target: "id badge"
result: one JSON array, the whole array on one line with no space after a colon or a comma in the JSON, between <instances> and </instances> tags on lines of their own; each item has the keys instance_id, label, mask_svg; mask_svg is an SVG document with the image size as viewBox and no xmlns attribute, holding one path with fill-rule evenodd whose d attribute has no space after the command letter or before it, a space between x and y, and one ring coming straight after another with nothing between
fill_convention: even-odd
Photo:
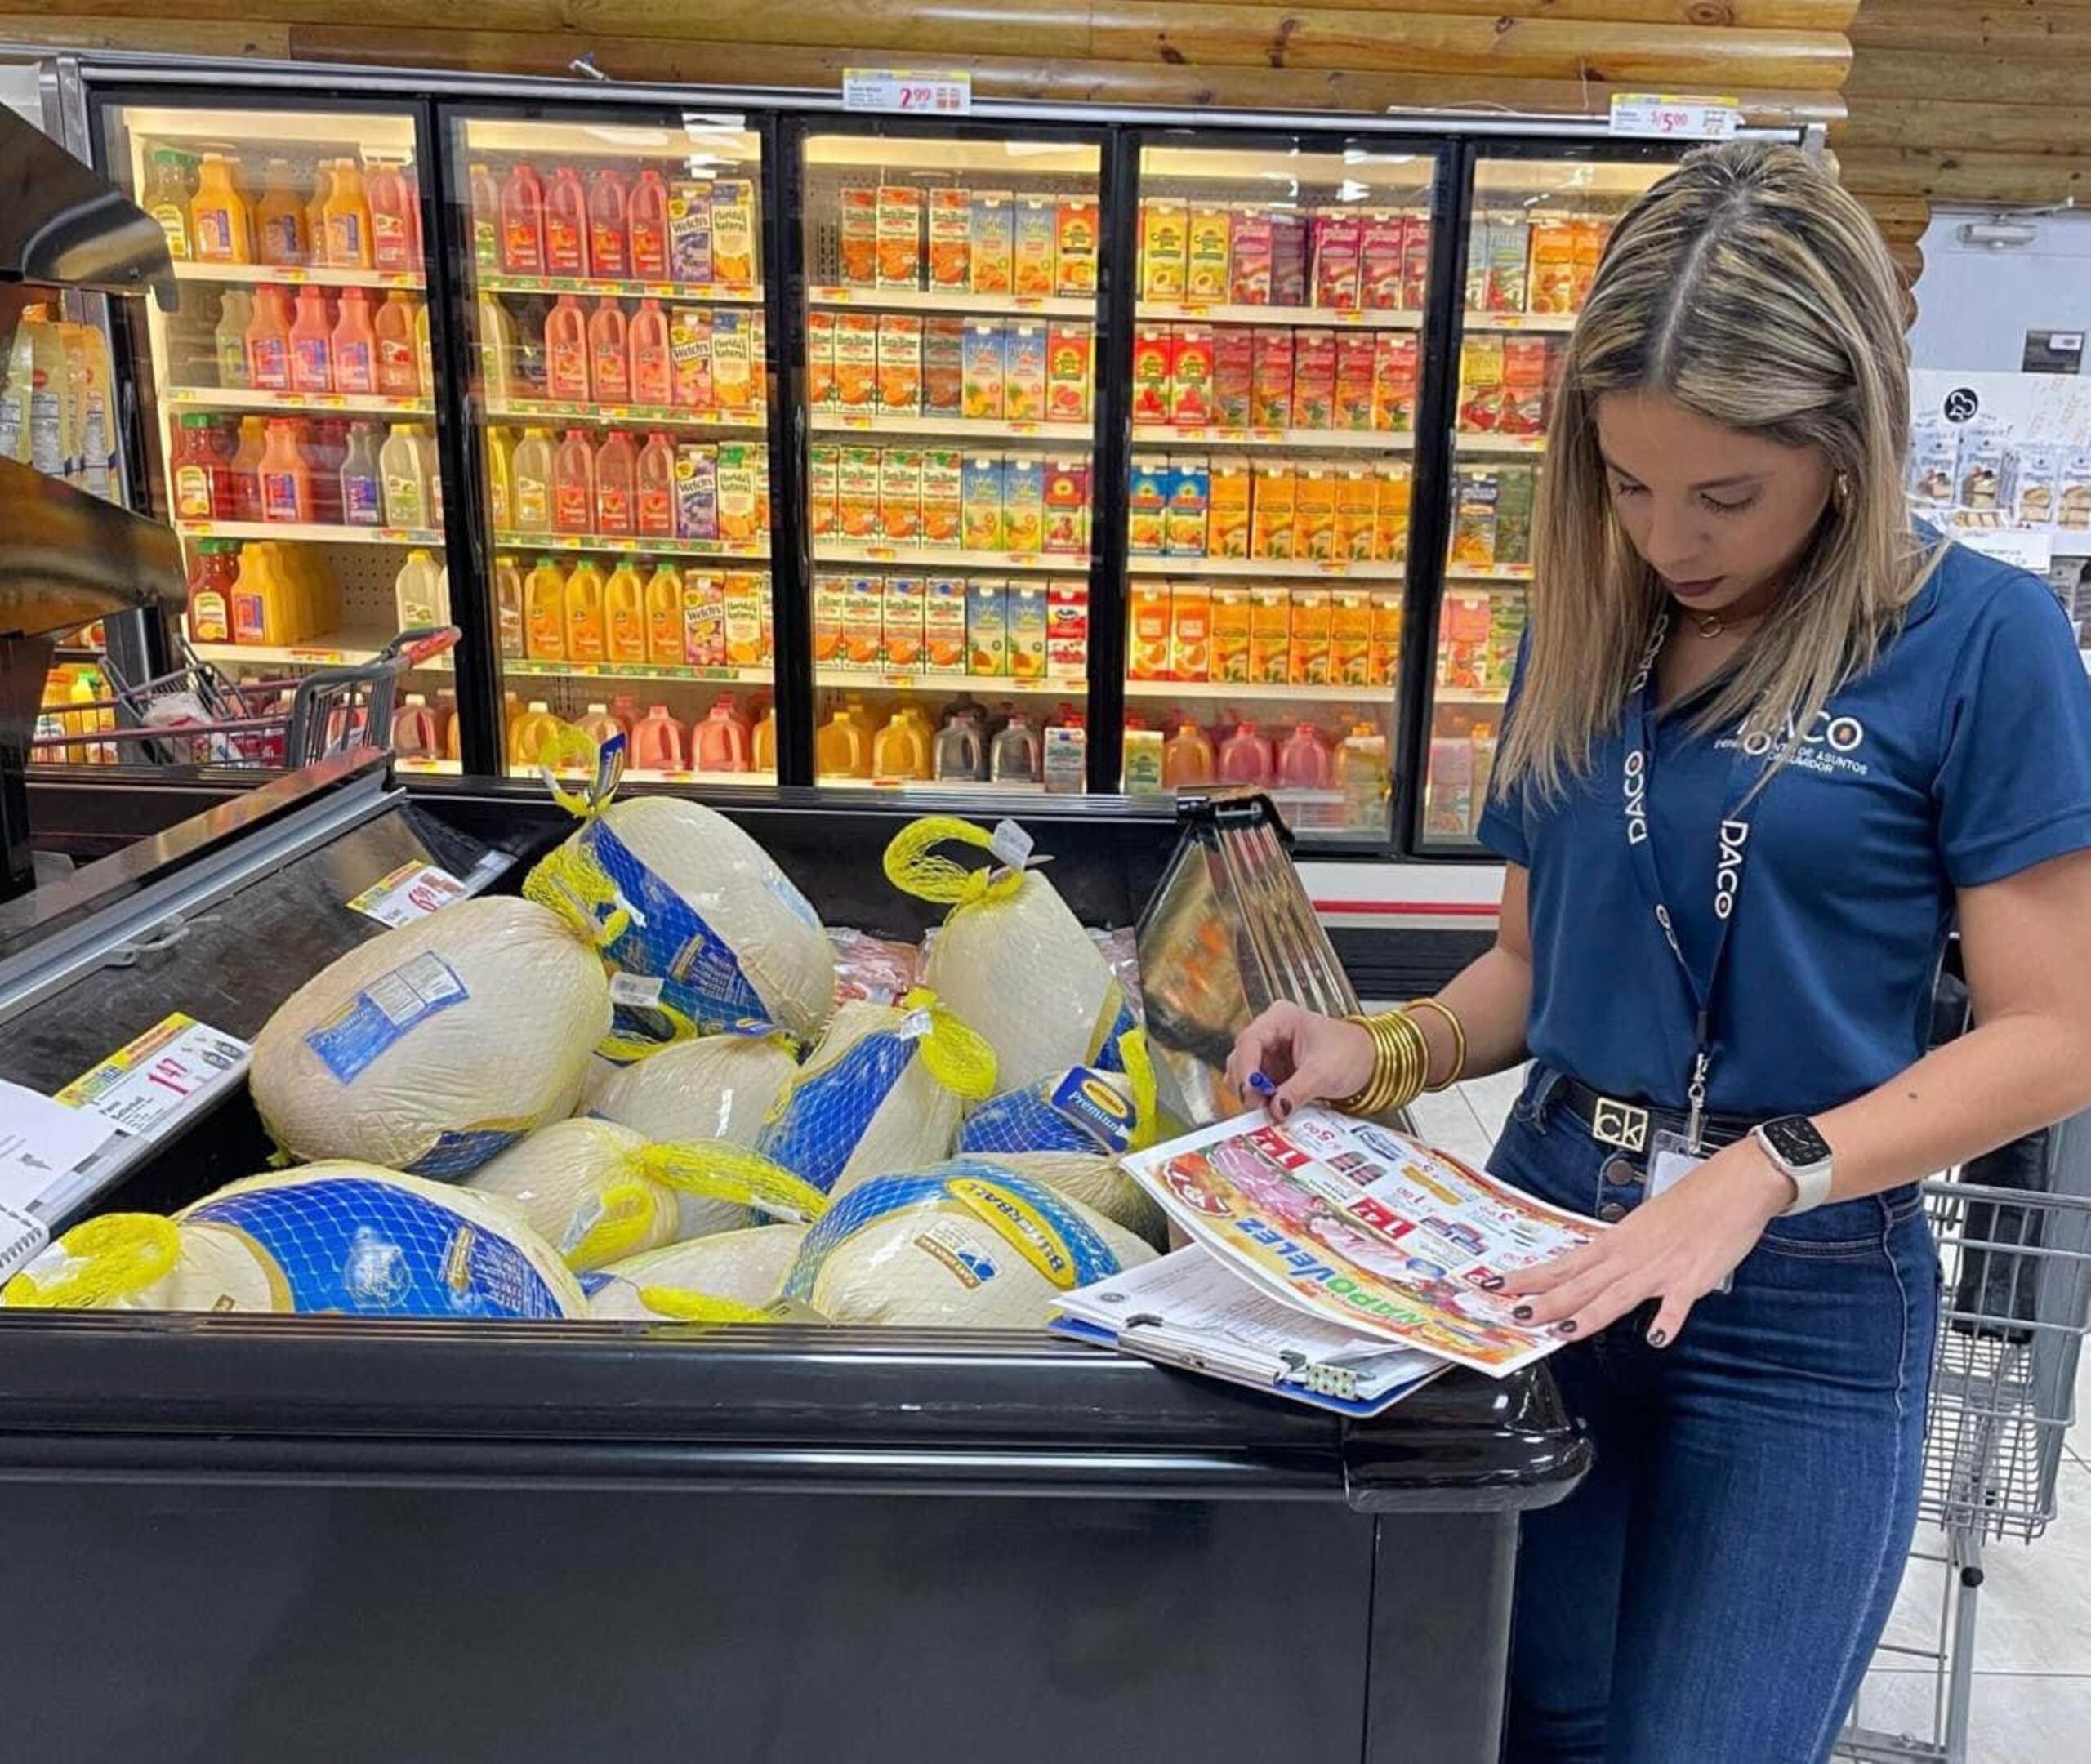
<instances>
[{"instance_id":1,"label":"id badge","mask_svg":"<svg viewBox=\"0 0 2091 1764\"><path fill-rule=\"evenodd\" d=\"M1644 1197L1652 1200L1706 1161L1705 1155L1692 1153L1684 1136L1664 1130L1653 1134ZM1714 1290L1725 1294L1732 1289L1732 1276L1724 1278Z\"/></svg>"}]
</instances>

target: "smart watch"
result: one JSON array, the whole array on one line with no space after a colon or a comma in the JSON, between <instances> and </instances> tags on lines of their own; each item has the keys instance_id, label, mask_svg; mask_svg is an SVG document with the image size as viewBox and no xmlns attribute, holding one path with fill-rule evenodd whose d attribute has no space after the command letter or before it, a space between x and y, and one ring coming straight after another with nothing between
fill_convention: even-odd
<instances>
[{"instance_id":1,"label":"smart watch","mask_svg":"<svg viewBox=\"0 0 2091 1764\"><path fill-rule=\"evenodd\" d=\"M1794 1183L1797 1192L1795 1201L1783 1210L1781 1216L1789 1217L1806 1213L1824 1203L1829 1197L1833 1175L1831 1148L1810 1119L1799 1114L1773 1119L1752 1129L1752 1137L1777 1169Z\"/></svg>"}]
</instances>

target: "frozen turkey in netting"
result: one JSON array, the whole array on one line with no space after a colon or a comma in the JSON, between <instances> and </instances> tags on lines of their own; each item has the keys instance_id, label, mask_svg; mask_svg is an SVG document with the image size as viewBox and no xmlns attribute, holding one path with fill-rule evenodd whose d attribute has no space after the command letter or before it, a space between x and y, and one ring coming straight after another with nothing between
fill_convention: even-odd
<instances>
[{"instance_id":1,"label":"frozen turkey in netting","mask_svg":"<svg viewBox=\"0 0 2091 1764\"><path fill-rule=\"evenodd\" d=\"M627 1065L599 1059L592 1063L582 1101L585 1111L635 1129L653 1140L670 1141L703 1138L752 1146L800 1063L791 1046L777 1036L726 1034L670 1044Z\"/></svg>"},{"instance_id":2,"label":"frozen turkey in netting","mask_svg":"<svg viewBox=\"0 0 2091 1764\"><path fill-rule=\"evenodd\" d=\"M582 1281L595 1316L639 1321L689 1318L693 1309L685 1301L693 1295L760 1311L776 1300L806 1234L806 1227L778 1224L732 1231L651 1250L613 1263Z\"/></svg>"}]
</instances>

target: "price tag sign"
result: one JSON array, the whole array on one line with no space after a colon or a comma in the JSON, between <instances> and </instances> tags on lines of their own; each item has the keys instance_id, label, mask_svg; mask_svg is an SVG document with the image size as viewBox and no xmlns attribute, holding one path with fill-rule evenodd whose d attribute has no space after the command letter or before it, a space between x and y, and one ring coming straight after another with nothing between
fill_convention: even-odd
<instances>
[{"instance_id":1,"label":"price tag sign","mask_svg":"<svg viewBox=\"0 0 2091 1764\"><path fill-rule=\"evenodd\" d=\"M940 114L962 114L970 111L972 94L970 73L961 70L925 70L845 68L842 93L845 110Z\"/></svg>"},{"instance_id":2,"label":"price tag sign","mask_svg":"<svg viewBox=\"0 0 2091 1764\"><path fill-rule=\"evenodd\" d=\"M1958 542L1969 549L2036 574L2045 574L2052 564L2054 553L2053 534L2049 530L2024 529L1955 529L1952 536Z\"/></svg>"},{"instance_id":3,"label":"price tag sign","mask_svg":"<svg viewBox=\"0 0 2091 1764\"><path fill-rule=\"evenodd\" d=\"M1611 104L1609 132L1615 136L1688 140L1725 140L1736 135L1741 125L1739 101L1732 97L1696 97L1658 94L1624 93L1613 95Z\"/></svg>"},{"instance_id":4,"label":"price tag sign","mask_svg":"<svg viewBox=\"0 0 2091 1764\"><path fill-rule=\"evenodd\" d=\"M430 915L467 894L464 884L439 866L411 862L399 867L346 902L350 908L390 928L400 926Z\"/></svg>"},{"instance_id":5,"label":"price tag sign","mask_svg":"<svg viewBox=\"0 0 2091 1764\"><path fill-rule=\"evenodd\" d=\"M252 1054L249 1045L177 1012L56 1093L56 1101L99 1116L120 1131L146 1134L203 1102L206 1097L233 1082L245 1071Z\"/></svg>"}]
</instances>

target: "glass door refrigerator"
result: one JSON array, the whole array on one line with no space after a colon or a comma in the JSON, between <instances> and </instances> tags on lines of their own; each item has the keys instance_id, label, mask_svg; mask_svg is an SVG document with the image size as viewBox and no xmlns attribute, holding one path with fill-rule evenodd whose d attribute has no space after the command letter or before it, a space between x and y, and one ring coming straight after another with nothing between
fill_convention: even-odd
<instances>
[{"instance_id":1,"label":"glass door refrigerator","mask_svg":"<svg viewBox=\"0 0 2091 1764\"><path fill-rule=\"evenodd\" d=\"M854 121L842 126L809 123L800 141L798 212L805 290L804 393L809 433L805 496L817 700L814 769L821 784L1025 794L1086 790L1102 212L1100 140L1037 125L881 125Z\"/></svg>"},{"instance_id":2,"label":"glass door refrigerator","mask_svg":"<svg viewBox=\"0 0 2091 1764\"><path fill-rule=\"evenodd\" d=\"M1527 612L1536 490L1562 350L1590 287L1603 247L1626 207L1671 168L1671 152L1554 145L1482 154L1473 163L1451 437L1452 457L1442 586L1434 606L1415 848L1420 853L1473 853Z\"/></svg>"},{"instance_id":3,"label":"glass door refrigerator","mask_svg":"<svg viewBox=\"0 0 2091 1764\"><path fill-rule=\"evenodd\" d=\"M109 97L99 104L100 145L110 176L165 228L182 298L173 313L139 301L120 365L136 389L149 457L133 500L172 520L181 538L189 581L189 604L173 666L194 662L243 684L244 702L259 710L311 669L371 663L399 631L451 621L425 228L413 109L283 98L232 109L172 94ZM450 655L439 655L405 680L391 733L404 764L457 770L458 731Z\"/></svg>"},{"instance_id":4,"label":"glass door refrigerator","mask_svg":"<svg viewBox=\"0 0 2091 1764\"><path fill-rule=\"evenodd\" d=\"M501 760L512 775L578 762L583 746L568 734L628 737L632 777L656 782L745 783L777 777L770 542L768 340L762 270L763 136L733 121L665 114L537 110L449 116L446 143L455 237L466 243L465 318L473 353L468 425L499 671Z\"/></svg>"},{"instance_id":5,"label":"glass door refrigerator","mask_svg":"<svg viewBox=\"0 0 2091 1764\"><path fill-rule=\"evenodd\" d=\"M1144 141L1139 157L1139 257L1132 354L1123 788L1134 795L1236 782L1270 789L1295 830L1315 842L1384 849L1391 837L1398 691L1410 568L1409 528L1433 256L1447 181L1443 156L1427 145L1349 143L1270 135Z\"/></svg>"}]
</instances>

